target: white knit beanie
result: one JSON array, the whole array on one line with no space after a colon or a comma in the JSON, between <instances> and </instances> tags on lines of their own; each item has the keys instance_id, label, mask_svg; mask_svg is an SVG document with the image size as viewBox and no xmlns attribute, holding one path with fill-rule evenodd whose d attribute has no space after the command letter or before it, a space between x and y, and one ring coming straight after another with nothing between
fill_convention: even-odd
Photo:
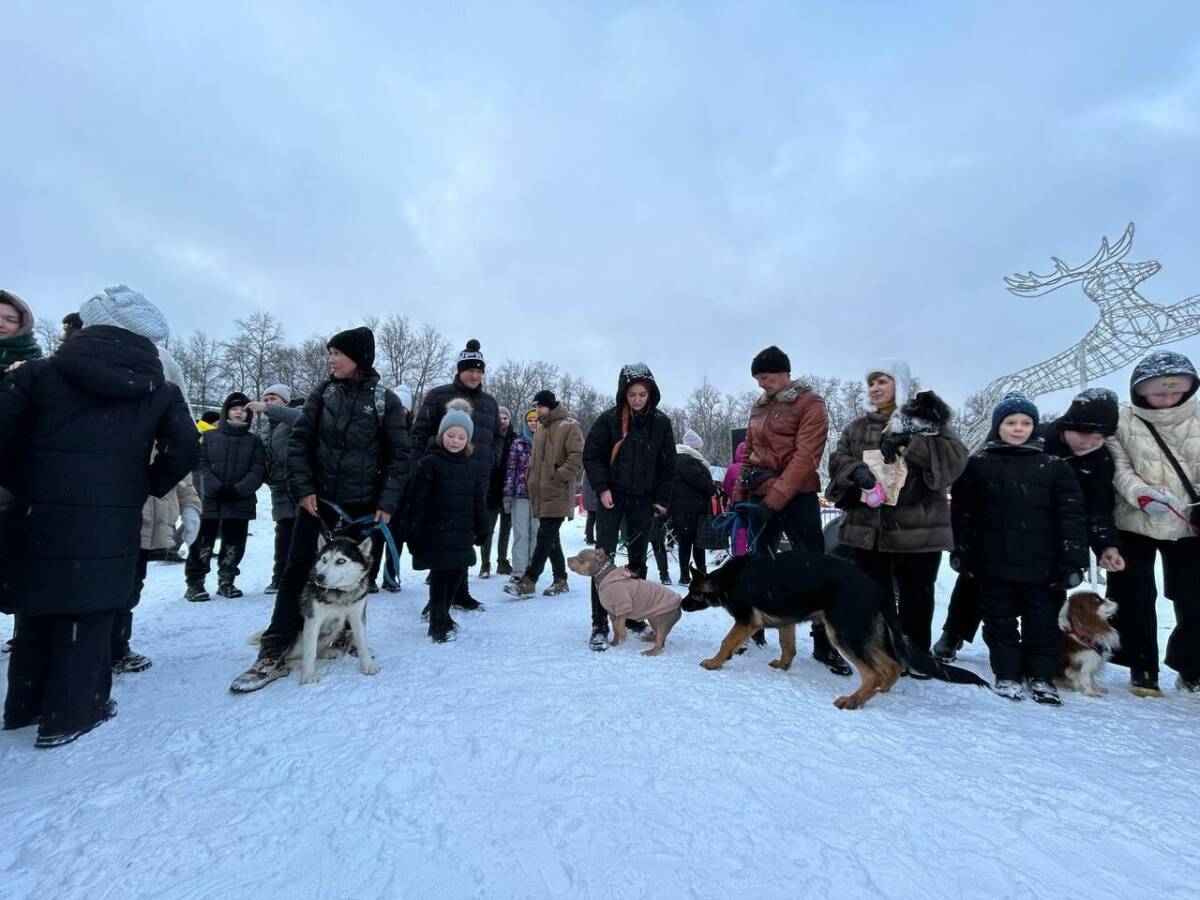
<instances>
[{"instance_id":1,"label":"white knit beanie","mask_svg":"<svg viewBox=\"0 0 1200 900\"><path fill-rule=\"evenodd\" d=\"M703 440L699 434L689 427L685 432L682 438L682 443L690 447L695 450L699 451L703 448L704 444Z\"/></svg>"},{"instance_id":2,"label":"white knit beanie","mask_svg":"<svg viewBox=\"0 0 1200 900\"><path fill-rule=\"evenodd\" d=\"M170 333L169 325L161 311L142 294L123 285L106 288L86 301L78 311L85 327L104 325L121 328L142 336L156 343L166 340Z\"/></svg>"},{"instance_id":3,"label":"white knit beanie","mask_svg":"<svg viewBox=\"0 0 1200 900\"><path fill-rule=\"evenodd\" d=\"M901 359L880 359L867 369L866 374L868 380L872 374L881 373L887 375L892 378L895 383L895 396L894 401L897 409L904 407L910 399L910 390L912 378L909 365ZM878 412L877 408L868 401L864 401L864 407L871 412Z\"/></svg>"}]
</instances>

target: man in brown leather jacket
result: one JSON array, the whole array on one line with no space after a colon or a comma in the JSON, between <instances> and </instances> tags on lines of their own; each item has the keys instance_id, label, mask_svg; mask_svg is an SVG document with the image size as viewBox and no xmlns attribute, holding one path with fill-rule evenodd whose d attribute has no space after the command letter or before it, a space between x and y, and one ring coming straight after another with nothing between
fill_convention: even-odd
<instances>
[{"instance_id":1,"label":"man in brown leather jacket","mask_svg":"<svg viewBox=\"0 0 1200 900\"><path fill-rule=\"evenodd\" d=\"M824 400L801 381L791 379L791 364L787 354L773 345L760 352L752 361L751 372L763 392L751 409L747 431L745 456L734 495L735 501L757 500L750 530L753 553L774 555L784 532L794 550L824 553L818 494L820 490L819 467L828 436L828 420ZM823 626L813 625L814 657L836 674L851 675L851 668L831 646Z\"/></svg>"}]
</instances>

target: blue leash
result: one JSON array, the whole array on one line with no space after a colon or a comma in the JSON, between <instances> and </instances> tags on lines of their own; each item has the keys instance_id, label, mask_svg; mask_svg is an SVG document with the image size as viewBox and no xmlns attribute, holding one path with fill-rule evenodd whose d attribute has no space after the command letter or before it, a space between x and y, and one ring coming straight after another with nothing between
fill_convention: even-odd
<instances>
[{"instance_id":1,"label":"blue leash","mask_svg":"<svg viewBox=\"0 0 1200 900\"><path fill-rule=\"evenodd\" d=\"M369 514L356 519L351 518L343 508L334 502L327 499L318 497L318 502L324 504L336 513L341 521L334 531L340 531L345 529L370 525L372 529L380 531L387 547L390 552L388 561L391 565L385 567L385 578L390 578L395 584L400 582L399 564L400 554L390 528L388 524L382 521L376 521L375 517ZM329 539L335 533L327 528L322 520L318 519L322 531Z\"/></svg>"},{"instance_id":2,"label":"blue leash","mask_svg":"<svg viewBox=\"0 0 1200 900\"><path fill-rule=\"evenodd\" d=\"M756 551L758 542L766 528L765 524L755 533L752 529L751 513L759 504L747 502L739 502L729 511L713 518L713 528L719 533L730 539L731 548L733 532L739 525L746 530L748 537L747 552L752 554Z\"/></svg>"}]
</instances>

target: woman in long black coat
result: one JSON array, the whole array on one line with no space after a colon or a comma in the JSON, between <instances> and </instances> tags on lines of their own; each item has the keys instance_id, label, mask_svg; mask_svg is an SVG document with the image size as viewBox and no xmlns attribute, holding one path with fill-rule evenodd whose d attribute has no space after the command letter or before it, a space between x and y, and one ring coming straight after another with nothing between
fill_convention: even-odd
<instances>
[{"instance_id":1,"label":"woman in long black coat","mask_svg":"<svg viewBox=\"0 0 1200 900\"><path fill-rule=\"evenodd\" d=\"M179 388L166 382L157 351L150 339L116 326L98 325L86 328L51 359L26 361L0 388L0 478L16 497L0 529L0 608L16 615L16 631L10 663L3 725L8 730L39 723L38 746L55 746L73 740L112 715L110 641L114 611L128 608L134 593L140 542L142 505L150 494L161 498L192 470L198 460L198 433Z\"/></svg>"},{"instance_id":2,"label":"woman in long black coat","mask_svg":"<svg viewBox=\"0 0 1200 900\"><path fill-rule=\"evenodd\" d=\"M677 542L681 585L688 585L690 581L689 565L693 562L700 573L706 573L705 551L695 544L699 524L702 517L710 512L711 499L717 492L707 460L700 454L704 442L694 430L688 428L681 443L676 446L676 475L672 491L669 513Z\"/></svg>"}]
</instances>

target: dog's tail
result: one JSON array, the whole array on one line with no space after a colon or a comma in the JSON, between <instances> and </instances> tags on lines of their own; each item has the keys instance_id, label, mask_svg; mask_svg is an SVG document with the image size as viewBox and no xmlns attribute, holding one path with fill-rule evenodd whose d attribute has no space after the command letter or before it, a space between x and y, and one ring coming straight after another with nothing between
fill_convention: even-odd
<instances>
[{"instance_id":1,"label":"dog's tail","mask_svg":"<svg viewBox=\"0 0 1200 900\"><path fill-rule=\"evenodd\" d=\"M881 607L881 613L889 633L895 653L901 665L928 677L950 683L974 685L991 689L989 682L969 670L941 662L928 653L915 647L909 637L904 633L901 622L892 602L884 602Z\"/></svg>"}]
</instances>

